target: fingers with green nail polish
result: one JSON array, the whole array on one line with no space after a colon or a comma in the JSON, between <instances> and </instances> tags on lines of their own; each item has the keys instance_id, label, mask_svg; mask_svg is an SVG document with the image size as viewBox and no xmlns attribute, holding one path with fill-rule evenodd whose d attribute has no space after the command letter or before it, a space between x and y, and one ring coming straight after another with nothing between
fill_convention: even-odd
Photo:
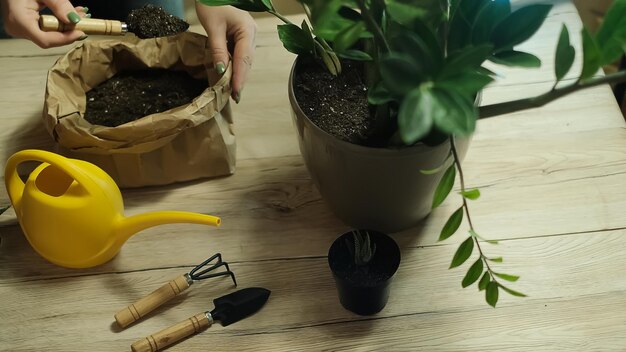
<instances>
[{"instance_id":1,"label":"fingers with green nail polish","mask_svg":"<svg viewBox=\"0 0 626 352\"><path fill-rule=\"evenodd\" d=\"M221 75L222 74L226 71L226 68L224 63L222 62L218 62L215 67L217 73Z\"/></svg>"},{"instance_id":2,"label":"fingers with green nail polish","mask_svg":"<svg viewBox=\"0 0 626 352\"><path fill-rule=\"evenodd\" d=\"M81 17L75 12L69 12L67 16L68 19L71 23L75 24L79 22L80 22Z\"/></svg>"},{"instance_id":3,"label":"fingers with green nail polish","mask_svg":"<svg viewBox=\"0 0 626 352\"><path fill-rule=\"evenodd\" d=\"M233 98L237 104L239 104L241 99L241 94L243 89L241 90L240 91L235 93Z\"/></svg>"}]
</instances>

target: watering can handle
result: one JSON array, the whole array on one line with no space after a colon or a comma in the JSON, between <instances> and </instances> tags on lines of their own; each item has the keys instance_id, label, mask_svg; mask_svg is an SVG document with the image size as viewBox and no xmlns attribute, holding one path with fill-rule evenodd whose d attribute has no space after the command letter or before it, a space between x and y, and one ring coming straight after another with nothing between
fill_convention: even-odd
<instances>
[{"instance_id":1,"label":"watering can handle","mask_svg":"<svg viewBox=\"0 0 626 352\"><path fill-rule=\"evenodd\" d=\"M58 167L62 169L80 185L85 191L89 191L90 186L93 182L84 172L67 158L54 153L41 150L28 149L13 154L7 161L5 172L5 181L8 194L15 209L19 212L21 198L25 185L17 173L17 166L22 163L28 161L35 161L44 162Z\"/></svg>"}]
</instances>

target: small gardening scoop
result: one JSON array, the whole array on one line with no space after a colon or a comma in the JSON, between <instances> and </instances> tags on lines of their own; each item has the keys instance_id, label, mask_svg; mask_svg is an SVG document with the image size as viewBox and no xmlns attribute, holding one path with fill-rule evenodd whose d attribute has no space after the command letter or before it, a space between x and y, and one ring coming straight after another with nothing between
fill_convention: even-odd
<instances>
[{"instance_id":1,"label":"small gardening scoop","mask_svg":"<svg viewBox=\"0 0 626 352\"><path fill-rule=\"evenodd\" d=\"M47 15L41 15L39 21L40 28L44 31L57 31L61 32L75 30L80 30L86 34L103 35L122 35L128 32L132 32L138 37L143 39L150 38L173 35L185 31L189 28L189 24L183 20L166 12L160 7L148 4L143 7L136 9L130 12L125 22L115 20L88 18L82 18L77 24L67 24L60 21L55 16Z\"/></svg>"},{"instance_id":2,"label":"small gardening scoop","mask_svg":"<svg viewBox=\"0 0 626 352\"><path fill-rule=\"evenodd\" d=\"M89 18L83 18L76 24L66 24L54 16L50 15L41 15L39 21L39 26L43 31L54 32L54 31L61 32L71 31L75 29L83 32L89 35L122 35L128 32L128 25L125 23L117 20L113 20Z\"/></svg>"},{"instance_id":3,"label":"small gardening scoop","mask_svg":"<svg viewBox=\"0 0 626 352\"><path fill-rule=\"evenodd\" d=\"M200 313L175 325L135 342L131 346L132 352L154 352L172 344L186 337L199 332L207 328L212 324L214 320L219 320L223 326L227 326L245 318L255 313L262 308L268 299L271 292L264 288L246 288L218 298L213 301L215 308L211 311Z\"/></svg>"},{"instance_id":4,"label":"small gardening scoop","mask_svg":"<svg viewBox=\"0 0 626 352\"><path fill-rule=\"evenodd\" d=\"M170 281L146 296L116 313L114 317L120 327L124 328L140 319L155 309L189 288L195 281L206 279L219 276L230 276L235 286L237 285L234 273L230 269L227 262L222 261L221 253L217 253L206 260L197 266L188 273L186 273ZM226 271L216 272L211 272L222 266L225 267ZM217 258L217 263L208 266L208 264Z\"/></svg>"}]
</instances>

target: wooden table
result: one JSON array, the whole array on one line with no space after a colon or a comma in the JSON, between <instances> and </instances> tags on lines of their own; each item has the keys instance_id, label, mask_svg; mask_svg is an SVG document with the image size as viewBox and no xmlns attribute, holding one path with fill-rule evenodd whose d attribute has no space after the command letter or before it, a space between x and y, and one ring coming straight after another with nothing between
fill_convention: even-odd
<instances>
[{"instance_id":1,"label":"wooden table","mask_svg":"<svg viewBox=\"0 0 626 352\"><path fill-rule=\"evenodd\" d=\"M275 18L259 19L257 59L241 104L235 107L238 142L238 169L232 177L125 191L127 214L163 209L189 210L222 216L224 225L216 230L197 225L168 225L147 230L129 239L118 256L105 265L87 270L69 270L47 263L31 249L15 222L12 210L3 215L0 231L0 351L126 351L133 341L212 307L212 299L233 290L228 278L199 283L141 323L121 331L114 326L113 313L218 251L233 267L241 287L260 286L273 290L269 302L257 315L223 329L219 324L173 347L170 351L380 351L452 350L463 351L625 351L626 347L626 126L608 87L600 87L578 93L539 109L481 121L464 165L469 186L483 189L481 200L471 203L474 223L483 236L501 241L499 245L486 247L488 254L505 256L499 270L522 276L512 287L529 295L528 299L501 295L497 310L488 306L476 288L460 288L465 269L447 270L449 262L463 236L437 243L439 228L459 203L453 196L417 228L392 235L401 244L403 260L393 283L389 303L381 313L370 317L356 316L340 307L325 255L332 240L349 228L333 217L312 184L299 153L287 101L287 76L294 57L282 50L275 32ZM51 142L40 121L46 71L67 48L41 50L23 40L1 40L0 45L0 162L23 148L52 148ZM541 70L501 70L503 80L485 91L484 104L535 94L548 90L553 81L553 53L561 23L566 22L572 34L580 33L581 24L574 7L567 1L554 1L555 6L542 30L523 47L544 59Z\"/></svg>"}]
</instances>

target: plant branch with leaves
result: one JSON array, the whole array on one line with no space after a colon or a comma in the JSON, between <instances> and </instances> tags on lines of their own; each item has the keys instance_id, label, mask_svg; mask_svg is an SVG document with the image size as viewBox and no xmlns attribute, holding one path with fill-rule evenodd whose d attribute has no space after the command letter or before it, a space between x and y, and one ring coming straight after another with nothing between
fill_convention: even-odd
<instances>
[{"instance_id":1,"label":"plant branch with leaves","mask_svg":"<svg viewBox=\"0 0 626 352\"><path fill-rule=\"evenodd\" d=\"M453 259L451 269L465 263L476 247L480 258L470 266L461 286L466 287L478 281L479 290L485 290L487 303L496 306L499 288L515 296L524 296L502 285L499 280L516 281L519 277L494 271L492 264L500 262L501 258L488 257L481 246L481 240L471 220L469 202L480 197L479 189L467 189L454 138L474 133L477 120L541 106L573 92L603 84L626 81L626 71L603 76L595 76L601 67L616 60L626 52L626 0L615 0L597 33L582 30L581 72L566 79L572 68L577 54L570 41L570 34L564 24L557 42L554 67L555 82L550 90L540 95L486 106L477 107L477 97L483 89L494 81L497 75L483 66L487 60L497 65L532 69L541 66L541 60L533 54L517 50L517 46L532 37L543 24L551 9L552 5L534 4L512 9L509 0L301 0L309 19L298 26L276 12L271 0L197 0L208 6L231 5L246 11L267 12L279 18L284 23L277 27L279 37L287 51L316 59L333 75L341 74L341 58L365 62L364 76L368 86L367 97L380 130L376 135L382 142L377 145L396 147L410 146L425 141L450 142L450 157L441 167L423 173L444 173L433 199L433 208L441 204L451 190L458 173L461 186L462 206L453 213L442 229L440 240L445 240L457 231L464 217L469 221L469 236L462 242Z\"/></svg>"}]
</instances>

